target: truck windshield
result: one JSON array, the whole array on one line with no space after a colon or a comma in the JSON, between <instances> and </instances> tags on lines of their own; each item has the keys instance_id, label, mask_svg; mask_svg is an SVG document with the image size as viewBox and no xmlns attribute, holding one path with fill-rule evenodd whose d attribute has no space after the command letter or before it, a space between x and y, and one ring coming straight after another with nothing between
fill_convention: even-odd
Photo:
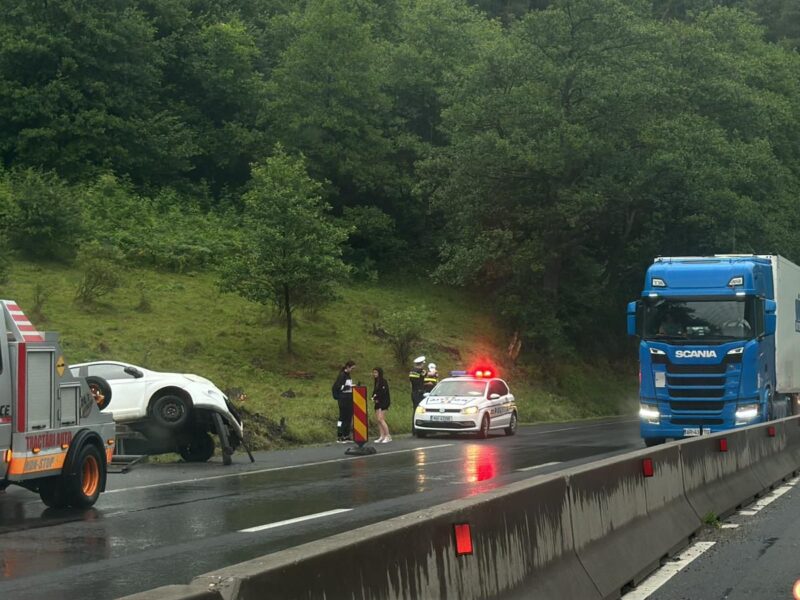
<instances>
[{"instance_id":1,"label":"truck windshield","mask_svg":"<svg viewBox=\"0 0 800 600\"><path fill-rule=\"evenodd\" d=\"M679 341L688 340L700 342L708 342L752 339L756 334L756 298L746 298L726 300L674 300L661 298L645 302L644 315L644 338L669 341Z\"/></svg>"}]
</instances>

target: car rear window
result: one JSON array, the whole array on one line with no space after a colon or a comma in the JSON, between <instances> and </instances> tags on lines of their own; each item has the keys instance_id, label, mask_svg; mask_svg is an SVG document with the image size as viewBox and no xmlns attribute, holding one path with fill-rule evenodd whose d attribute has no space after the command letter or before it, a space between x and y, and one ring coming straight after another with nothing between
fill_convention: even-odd
<instances>
[{"instance_id":1,"label":"car rear window","mask_svg":"<svg viewBox=\"0 0 800 600\"><path fill-rule=\"evenodd\" d=\"M486 382L478 381L442 381L431 392L431 396L470 396L479 397L485 395L486 387Z\"/></svg>"}]
</instances>

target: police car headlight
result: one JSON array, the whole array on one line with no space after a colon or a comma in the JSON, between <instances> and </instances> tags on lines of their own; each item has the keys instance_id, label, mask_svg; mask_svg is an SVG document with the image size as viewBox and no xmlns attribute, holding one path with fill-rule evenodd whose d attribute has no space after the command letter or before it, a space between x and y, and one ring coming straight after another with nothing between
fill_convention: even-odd
<instances>
[{"instance_id":1,"label":"police car headlight","mask_svg":"<svg viewBox=\"0 0 800 600\"><path fill-rule=\"evenodd\" d=\"M474 406L463 408L460 413L470 415L477 414L478 410L478 407Z\"/></svg>"},{"instance_id":2,"label":"police car headlight","mask_svg":"<svg viewBox=\"0 0 800 600\"><path fill-rule=\"evenodd\" d=\"M417 406L416 410L416 414L425 414L426 411L424 407L420 405L421 406Z\"/></svg>"}]
</instances>

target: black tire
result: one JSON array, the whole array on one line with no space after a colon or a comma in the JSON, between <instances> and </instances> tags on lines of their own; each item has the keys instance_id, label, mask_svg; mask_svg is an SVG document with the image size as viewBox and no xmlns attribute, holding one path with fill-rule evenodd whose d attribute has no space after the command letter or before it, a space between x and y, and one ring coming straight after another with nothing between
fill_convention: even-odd
<instances>
[{"instance_id":1,"label":"black tire","mask_svg":"<svg viewBox=\"0 0 800 600\"><path fill-rule=\"evenodd\" d=\"M417 429L414 434L416 437L421 439L423 438L427 438L428 436L428 432Z\"/></svg>"},{"instance_id":2,"label":"black tire","mask_svg":"<svg viewBox=\"0 0 800 600\"><path fill-rule=\"evenodd\" d=\"M39 495L43 503L50 508L57 509L61 509L66 508L69 504L64 490L63 481L61 476L56 476L43 479L38 486Z\"/></svg>"},{"instance_id":3,"label":"black tire","mask_svg":"<svg viewBox=\"0 0 800 600\"><path fill-rule=\"evenodd\" d=\"M86 381L95 402L100 410L105 409L110 403L112 396L112 391L110 386L104 378L96 376L87 376Z\"/></svg>"},{"instance_id":4,"label":"black tire","mask_svg":"<svg viewBox=\"0 0 800 600\"><path fill-rule=\"evenodd\" d=\"M213 438L208 432L199 432L194 434L189 443L179 446L178 451L185 462L206 462L214 455L215 443Z\"/></svg>"},{"instance_id":5,"label":"black tire","mask_svg":"<svg viewBox=\"0 0 800 600\"><path fill-rule=\"evenodd\" d=\"M486 439L489 437L490 425L490 421L489 416L485 413L481 422L481 426L479 432L478 430L477 437L480 439Z\"/></svg>"},{"instance_id":6,"label":"black tire","mask_svg":"<svg viewBox=\"0 0 800 600\"><path fill-rule=\"evenodd\" d=\"M515 410L511 415L511 419L509 425L509 426L504 429L506 436L512 436L516 433L517 425L517 414Z\"/></svg>"},{"instance_id":7,"label":"black tire","mask_svg":"<svg viewBox=\"0 0 800 600\"><path fill-rule=\"evenodd\" d=\"M665 438L645 438L644 440L646 447L653 447L664 443L665 442Z\"/></svg>"},{"instance_id":8,"label":"black tire","mask_svg":"<svg viewBox=\"0 0 800 600\"><path fill-rule=\"evenodd\" d=\"M105 458L99 449L94 444L86 443L80 450L72 464L71 473L65 473L61 476L65 481L65 491L69 504L76 508L88 508L94 505L105 486L106 472L106 465Z\"/></svg>"},{"instance_id":9,"label":"black tire","mask_svg":"<svg viewBox=\"0 0 800 600\"><path fill-rule=\"evenodd\" d=\"M105 486L106 472L105 458L95 445L91 443L85 443L79 450L68 471L63 472L60 476L45 478L39 485L39 495L43 502L50 508L58 509L70 506L80 509L89 508L95 504Z\"/></svg>"},{"instance_id":10,"label":"black tire","mask_svg":"<svg viewBox=\"0 0 800 600\"><path fill-rule=\"evenodd\" d=\"M167 429L173 430L182 428L188 423L190 416L190 407L184 399L176 395L166 394L154 400L151 405L151 416L157 424Z\"/></svg>"}]
</instances>

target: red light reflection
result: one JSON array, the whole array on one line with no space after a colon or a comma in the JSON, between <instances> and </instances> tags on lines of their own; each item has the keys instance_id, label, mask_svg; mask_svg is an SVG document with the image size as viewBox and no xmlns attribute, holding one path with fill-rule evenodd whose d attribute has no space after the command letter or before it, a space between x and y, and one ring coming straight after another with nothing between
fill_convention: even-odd
<instances>
[{"instance_id":1,"label":"red light reflection","mask_svg":"<svg viewBox=\"0 0 800 600\"><path fill-rule=\"evenodd\" d=\"M495 446L471 444L465 448L464 473L466 482L471 483L482 482L494 478L497 472L498 462L498 452Z\"/></svg>"}]
</instances>

